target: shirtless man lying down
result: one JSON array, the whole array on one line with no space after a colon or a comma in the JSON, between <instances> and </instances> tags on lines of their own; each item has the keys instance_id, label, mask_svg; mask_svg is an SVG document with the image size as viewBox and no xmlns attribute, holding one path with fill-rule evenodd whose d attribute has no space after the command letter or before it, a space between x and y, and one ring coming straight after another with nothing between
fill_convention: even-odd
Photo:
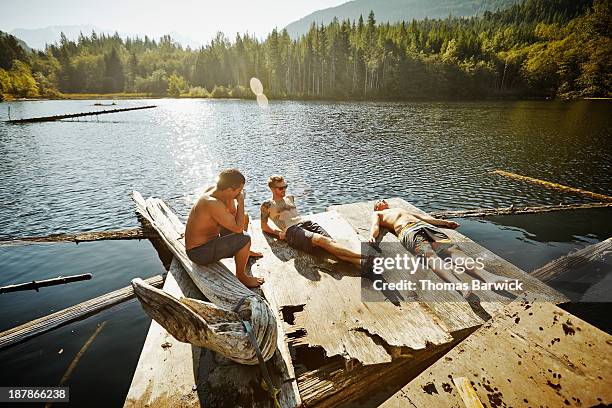
<instances>
[{"instance_id":1,"label":"shirtless man lying down","mask_svg":"<svg viewBox=\"0 0 612 408\"><path fill-rule=\"evenodd\" d=\"M428 215L424 215L401 208L390 208L386 200L378 200L374 206L369 242L375 243L382 227L394 232L403 246L414 255L421 256L432 259L442 255L450 257L455 265L460 266L469 274L487 283L504 282L507 278L496 275L476 266L473 262L465 262L469 257L438 227L454 229L459 226L457 222L437 219ZM461 282L452 272L439 266L445 262L430 262L429 265L434 265L433 270L440 278L448 282L455 283ZM460 291L464 297L469 297L470 291Z\"/></svg>"}]
</instances>

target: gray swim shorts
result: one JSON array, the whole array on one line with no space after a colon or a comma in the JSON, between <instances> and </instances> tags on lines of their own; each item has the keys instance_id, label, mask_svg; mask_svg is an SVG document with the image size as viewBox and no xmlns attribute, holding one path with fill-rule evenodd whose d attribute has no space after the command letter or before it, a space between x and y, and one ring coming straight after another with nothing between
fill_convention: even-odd
<instances>
[{"instance_id":1,"label":"gray swim shorts","mask_svg":"<svg viewBox=\"0 0 612 408\"><path fill-rule=\"evenodd\" d=\"M233 233L223 228L219 236L219 237L212 239L204 244L190 249L186 251L188 258L198 265L206 265L220 260L221 259L232 257L251 240L250 235L243 233Z\"/></svg>"}]
</instances>

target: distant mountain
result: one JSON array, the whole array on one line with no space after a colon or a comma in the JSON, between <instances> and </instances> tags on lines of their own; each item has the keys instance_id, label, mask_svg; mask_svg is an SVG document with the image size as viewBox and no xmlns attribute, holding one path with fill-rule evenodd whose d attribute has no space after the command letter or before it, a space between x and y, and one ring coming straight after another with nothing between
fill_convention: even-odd
<instances>
[{"instance_id":1,"label":"distant mountain","mask_svg":"<svg viewBox=\"0 0 612 408\"><path fill-rule=\"evenodd\" d=\"M0 37L9 36L13 36L15 39L17 43L24 51L28 51L28 52L32 50L28 45L26 42L14 35L12 35L8 33L0 31Z\"/></svg>"},{"instance_id":2,"label":"distant mountain","mask_svg":"<svg viewBox=\"0 0 612 408\"><path fill-rule=\"evenodd\" d=\"M59 41L62 31L69 40L77 40L80 34L89 35L94 31L98 34L114 34L115 30L104 29L93 25L67 25L65 26L53 26L36 29L26 29L18 28L11 31L10 34L23 40L33 48L41 50L45 49L46 44L51 44ZM198 48L201 44L186 37L176 32L172 32L168 34L177 42L185 47L189 46L193 49ZM145 34L118 32L122 38L128 37L134 37L138 36L143 38ZM152 38L157 38L162 35L148 36Z\"/></svg>"},{"instance_id":3,"label":"distant mountain","mask_svg":"<svg viewBox=\"0 0 612 408\"><path fill-rule=\"evenodd\" d=\"M358 21L360 14L366 21L370 10L374 11L377 22L388 22L409 21L413 19L436 18L445 18L449 16L463 17L479 15L488 10L493 11L506 8L521 0L353 0L338 6L317 11L289 24L286 28L290 36L294 38L306 33L313 22L328 24L336 17L341 21L347 19Z\"/></svg>"}]
</instances>

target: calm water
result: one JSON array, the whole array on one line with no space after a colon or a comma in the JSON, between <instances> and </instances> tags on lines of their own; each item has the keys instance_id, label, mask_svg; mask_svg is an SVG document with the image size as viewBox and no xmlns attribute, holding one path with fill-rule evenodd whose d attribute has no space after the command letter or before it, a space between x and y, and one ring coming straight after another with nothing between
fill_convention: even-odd
<instances>
[{"instance_id":1,"label":"calm water","mask_svg":"<svg viewBox=\"0 0 612 408\"><path fill-rule=\"evenodd\" d=\"M284 173L293 192L306 194L299 206L304 213L323 211L329 205L397 195L426 210L588 202L588 199L490 175L491 169L501 169L612 195L612 103L593 101L561 102L363 103L277 102L264 112L252 101L169 100L141 101L118 101L118 107L158 104L157 109L101 116L100 121L43 123L20 126L0 125L0 239L18 236L111 229L139 226L128 194L133 190L168 198L173 208L184 218L196 197L195 192L213 180L218 170L231 165L242 169L247 177L247 207L256 219L258 205L268 194L265 182L269 173ZM0 385L55 385L99 323L107 322L67 382L71 389L72 406L120 406L127 391L150 322L137 302L133 301L0 352ZM111 242L0 247L0 285L90 271L95 277L90 281L20 293L0 295L0 331L128 284L134 276L147 277L163 272L163 267L150 242ZM498 217L485 220L461 220L460 231L527 271L532 270L569 251L612 236L612 210L590 210L567 213ZM0 118L5 119L8 105L14 118L96 110L92 101L37 101L0 104ZM610 327L598 306L580 313L607 331ZM606 276L597 276L580 286L585 292Z\"/></svg>"}]
</instances>

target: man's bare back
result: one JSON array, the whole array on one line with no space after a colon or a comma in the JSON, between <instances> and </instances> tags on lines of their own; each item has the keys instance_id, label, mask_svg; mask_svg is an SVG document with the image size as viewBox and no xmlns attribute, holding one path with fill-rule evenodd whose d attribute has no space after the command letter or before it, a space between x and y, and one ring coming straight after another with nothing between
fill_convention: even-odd
<instances>
[{"instance_id":1,"label":"man's bare back","mask_svg":"<svg viewBox=\"0 0 612 408\"><path fill-rule=\"evenodd\" d=\"M202 245L219 236L221 229L220 224L212 217L211 212L212 206L226 205L224 202L207 194L215 187L211 187L200 197L190 212L185 231L185 245L187 250Z\"/></svg>"}]
</instances>

